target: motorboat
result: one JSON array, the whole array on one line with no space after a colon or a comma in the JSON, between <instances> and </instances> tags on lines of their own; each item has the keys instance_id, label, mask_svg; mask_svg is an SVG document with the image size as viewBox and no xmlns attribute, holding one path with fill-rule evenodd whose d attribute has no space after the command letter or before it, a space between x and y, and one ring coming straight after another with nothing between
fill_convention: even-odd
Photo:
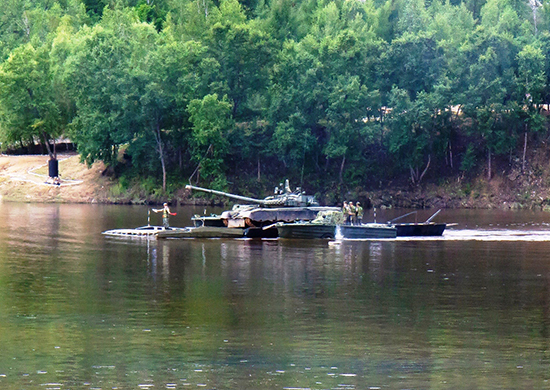
<instances>
[{"instance_id":1,"label":"motorboat","mask_svg":"<svg viewBox=\"0 0 550 390\"><path fill-rule=\"evenodd\" d=\"M397 236L400 237L432 236L441 236L448 225L445 223L435 223L431 221L440 213L441 209L439 209L424 222L402 223L396 223L394 222L412 214L416 214L417 210L403 215L388 222L389 225L394 226L397 230Z\"/></svg>"}]
</instances>

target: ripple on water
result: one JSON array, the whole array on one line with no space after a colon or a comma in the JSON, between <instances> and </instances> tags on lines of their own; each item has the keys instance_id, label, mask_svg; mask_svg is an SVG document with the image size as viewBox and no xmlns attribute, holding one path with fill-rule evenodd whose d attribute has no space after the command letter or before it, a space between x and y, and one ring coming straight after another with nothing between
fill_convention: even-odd
<instances>
[{"instance_id":1,"label":"ripple on water","mask_svg":"<svg viewBox=\"0 0 550 390\"><path fill-rule=\"evenodd\" d=\"M284 390L311 390L311 388L307 387L283 387Z\"/></svg>"}]
</instances>

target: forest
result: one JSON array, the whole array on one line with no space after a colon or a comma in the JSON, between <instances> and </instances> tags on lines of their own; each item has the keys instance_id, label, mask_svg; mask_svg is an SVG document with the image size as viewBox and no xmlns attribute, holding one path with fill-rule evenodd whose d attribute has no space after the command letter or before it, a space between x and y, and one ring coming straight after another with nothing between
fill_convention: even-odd
<instances>
[{"instance_id":1,"label":"forest","mask_svg":"<svg viewBox=\"0 0 550 390\"><path fill-rule=\"evenodd\" d=\"M450 177L483 174L490 178L497 160L526 169L530 149L543 147L549 140L550 68L550 0L532 0L22 0L4 0L0 12L0 139L2 151L40 145L54 158L56 140L69 138L86 164L102 161L123 188L137 186L152 194L170 194L188 183L250 195L263 194L285 179L312 192L340 194L352 188L381 187L392 181L413 187Z\"/></svg>"}]
</instances>

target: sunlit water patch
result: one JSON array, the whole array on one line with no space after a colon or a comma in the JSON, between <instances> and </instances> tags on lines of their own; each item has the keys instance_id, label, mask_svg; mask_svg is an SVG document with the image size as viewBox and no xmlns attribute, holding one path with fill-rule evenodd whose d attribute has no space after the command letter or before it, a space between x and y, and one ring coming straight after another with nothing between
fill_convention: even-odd
<instances>
[{"instance_id":1,"label":"sunlit water patch","mask_svg":"<svg viewBox=\"0 0 550 390\"><path fill-rule=\"evenodd\" d=\"M395 240L405 241L420 240L459 240L466 241L470 240L483 241L550 241L550 227L547 229L535 229L531 230L527 229L521 229L499 228L485 229L481 228L477 229L447 229L442 236L436 237L399 237Z\"/></svg>"}]
</instances>

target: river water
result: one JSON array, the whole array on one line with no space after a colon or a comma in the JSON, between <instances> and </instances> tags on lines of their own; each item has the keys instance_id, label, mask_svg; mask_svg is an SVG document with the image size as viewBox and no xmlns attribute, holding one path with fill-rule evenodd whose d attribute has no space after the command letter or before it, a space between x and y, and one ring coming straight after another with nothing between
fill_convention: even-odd
<instances>
[{"instance_id":1,"label":"river water","mask_svg":"<svg viewBox=\"0 0 550 390\"><path fill-rule=\"evenodd\" d=\"M105 229L140 226L147 223L147 206L45 205L0 203L0 389L488 389L545 389L550 387L550 213L517 211L443 210L435 220L456 223L439 238L354 241L300 240L192 239L154 241L143 239L113 239L100 235ZM205 210L180 207L170 222L176 226L187 226L191 215ZM377 211L377 222L388 220L407 211ZM418 212L417 219L426 220L432 212ZM160 224L160 215L154 214L151 223ZM375 219L371 209L364 220Z\"/></svg>"}]
</instances>

